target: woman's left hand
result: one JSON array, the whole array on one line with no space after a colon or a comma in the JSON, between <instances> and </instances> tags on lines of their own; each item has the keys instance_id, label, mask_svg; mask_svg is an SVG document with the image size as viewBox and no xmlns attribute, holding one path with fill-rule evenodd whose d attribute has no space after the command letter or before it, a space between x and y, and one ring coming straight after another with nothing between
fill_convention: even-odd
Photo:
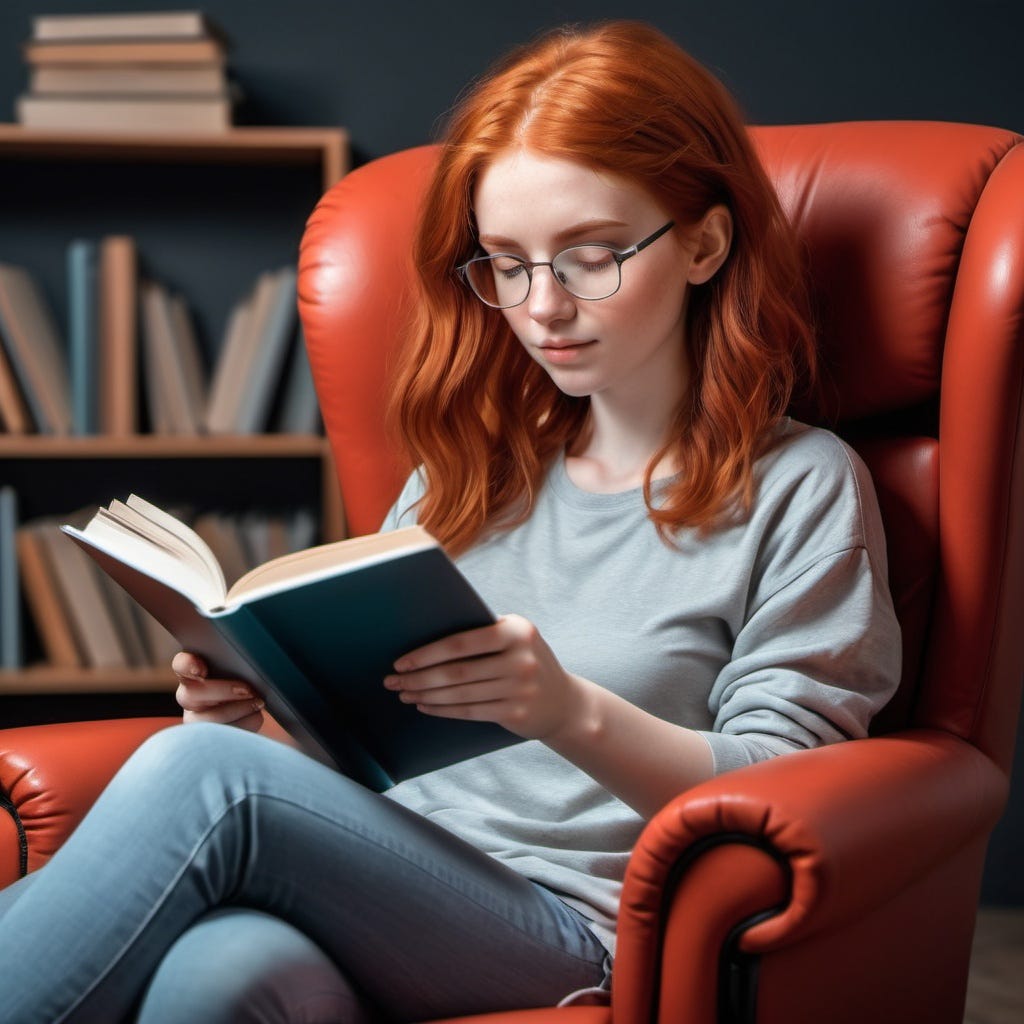
<instances>
[{"instance_id":1,"label":"woman's left hand","mask_svg":"<svg viewBox=\"0 0 1024 1024\"><path fill-rule=\"evenodd\" d=\"M396 673L385 678L383 685L398 692L401 701L414 704L424 713L450 718L496 722L525 739L544 739L558 733L572 719L578 698L579 680L563 669L535 626L519 615L502 616L494 625L456 634L410 652L395 662Z\"/></svg>"}]
</instances>

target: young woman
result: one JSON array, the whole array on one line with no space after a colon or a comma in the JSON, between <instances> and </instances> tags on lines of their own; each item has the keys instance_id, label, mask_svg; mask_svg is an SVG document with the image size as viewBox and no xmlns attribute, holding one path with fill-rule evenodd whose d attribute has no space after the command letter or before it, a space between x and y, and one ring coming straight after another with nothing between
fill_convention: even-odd
<instances>
[{"instance_id":1,"label":"young woman","mask_svg":"<svg viewBox=\"0 0 1024 1024\"><path fill-rule=\"evenodd\" d=\"M886 584L885 545L871 480L858 458L832 434L785 416L796 383L811 380L814 359L793 239L730 98L707 72L655 30L621 22L580 33L559 32L510 57L461 104L451 124L416 240L420 311L398 376L396 418L416 470L383 526L419 521L440 538L500 618L496 624L408 652L380 684L429 715L497 721L528 741L372 794L284 745L257 736L262 704L243 681L208 679L200 659L183 652L174 661L187 728L167 730L142 746L50 864L2 897L0 1018L6 1021L317 1021L414 1020L555 1003L579 990L607 987L620 885L629 852L646 820L676 794L724 770L863 734L899 679L899 634Z\"/></svg>"}]
</instances>

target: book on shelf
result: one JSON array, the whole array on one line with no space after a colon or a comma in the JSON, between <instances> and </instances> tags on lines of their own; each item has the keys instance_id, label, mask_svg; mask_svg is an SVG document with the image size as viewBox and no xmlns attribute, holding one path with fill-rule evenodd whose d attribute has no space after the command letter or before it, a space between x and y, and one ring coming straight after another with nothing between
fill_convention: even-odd
<instances>
[{"instance_id":1,"label":"book on shelf","mask_svg":"<svg viewBox=\"0 0 1024 1024\"><path fill-rule=\"evenodd\" d=\"M151 424L154 432L181 435L194 435L200 432L205 404L205 387L201 361L195 336L188 321L187 310L172 298L167 289L159 282L147 281L140 284L144 379L149 403Z\"/></svg>"},{"instance_id":2,"label":"book on shelf","mask_svg":"<svg viewBox=\"0 0 1024 1024\"><path fill-rule=\"evenodd\" d=\"M34 425L20 388L14 369L7 356L3 342L0 337L0 430L13 435L23 435L34 431Z\"/></svg>"},{"instance_id":3,"label":"book on shelf","mask_svg":"<svg viewBox=\"0 0 1024 1024\"><path fill-rule=\"evenodd\" d=\"M233 426L235 433L252 434L265 431L269 425L274 398L278 388L289 347L294 335L297 318L296 295L296 269L286 266L275 273L265 317L254 321L255 329L249 347L250 358L244 366L240 392L243 400L239 403Z\"/></svg>"},{"instance_id":4,"label":"book on shelf","mask_svg":"<svg viewBox=\"0 0 1024 1024\"><path fill-rule=\"evenodd\" d=\"M30 67L39 67L63 65L92 65L159 64L174 65L205 64L224 59L225 51L221 42L212 38L192 39L91 41L71 42L37 41L30 40L23 45L23 58Z\"/></svg>"},{"instance_id":5,"label":"book on shelf","mask_svg":"<svg viewBox=\"0 0 1024 1024\"><path fill-rule=\"evenodd\" d=\"M232 96L226 91L203 96L196 95L143 97L131 96L20 95L16 101L17 120L26 127L67 131L92 131L126 133L183 132L221 132L230 128L232 123Z\"/></svg>"},{"instance_id":6,"label":"book on shelf","mask_svg":"<svg viewBox=\"0 0 1024 1024\"><path fill-rule=\"evenodd\" d=\"M69 372L64 345L47 301L34 277L23 267L0 262L0 338L38 430L45 434L66 435L71 432L71 406Z\"/></svg>"},{"instance_id":7,"label":"book on shelf","mask_svg":"<svg viewBox=\"0 0 1024 1024\"><path fill-rule=\"evenodd\" d=\"M37 15L32 18L32 39L39 42L80 42L89 40L108 41L118 39L185 39L211 37L224 38L223 29L200 10L180 11L50 14Z\"/></svg>"},{"instance_id":8,"label":"book on shelf","mask_svg":"<svg viewBox=\"0 0 1024 1024\"><path fill-rule=\"evenodd\" d=\"M288 361L281 396L272 426L275 432L290 434L320 434L322 422L318 398L316 393L302 328L299 324Z\"/></svg>"},{"instance_id":9,"label":"book on shelf","mask_svg":"<svg viewBox=\"0 0 1024 1024\"><path fill-rule=\"evenodd\" d=\"M88 239L75 239L67 247L67 263L68 307L67 329L70 369L73 432L78 435L95 435L99 429L98 389L100 371L98 289L98 250L95 242Z\"/></svg>"},{"instance_id":10,"label":"book on shelf","mask_svg":"<svg viewBox=\"0 0 1024 1024\"><path fill-rule=\"evenodd\" d=\"M248 418L244 407L253 399L248 389L259 356L261 340L267 335L283 282L287 288L289 282L283 278L284 271L265 271L260 274L251 293L240 301L230 315L225 338L215 365L206 416L207 431L213 434L239 434L243 418Z\"/></svg>"},{"instance_id":11,"label":"book on shelf","mask_svg":"<svg viewBox=\"0 0 1024 1024\"><path fill-rule=\"evenodd\" d=\"M16 541L18 562L24 594L30 617L34 623L41 643L45 659L49 664L59 667L81 667L85 662L71 628L69 610L65 605L51 565L47 542L40 534L44 531L56 532L56 524L45 522L31 522L18 527Z\"/></svg>"},{"instance_id":12,"label":"book on shelf","mask_svg":"<svg viewBox=\"0 0 1024 1024\"><path fill-rule=\"evenodd\" d=\"M68 620L85 666L96 668L126 668L129 664L94 563L79 550L66 543L54 522L49 529L40 529L38 535L46 549L48 562L54 577L62 606L67 610Z\"/></svg>"},{"instance_id":13,"label":"book on shelf","mask_svg":"<svg viewBox=\"0 0 1024 1024\"><path fill-rule=\"evenodd\" d=\"M21 668L23 663L21 610L21 603L16 545L16 536L18 525L18 509L17 494L13 486L0 486L0 669L13 670Z\"/></svg>"},{"instance_id":14,"label":"book on shelf","mask_svg":"<svg viewBox=\"0 0 1024 1024\"><path fill-rule=\"evenodd\" d=\"M199 341L188 305L182 294L166 292L171 330L174 338L178 365L177 370L182 376L197 431L201 429L208 395L207 375Z\"/></svg>"},{"instance_id":15,"label":"book on shelf","mask_svg":"<svg viewBox=\"0 0 1024 1024\"><path fill-rule=\"evenodd\" d=\"M227 77L224 62L218 60L209 63L186 66L164 65L88 65L48 66L31 69L29 78L30 96L127 96L148 97L166 95L181 96L221 94L232 87Z\"/></svg>"},{"instance_id":16,"label":"book on shelf","mask_svg":"<svg viewBox=\"0 0 1024 1024\"><path fill-rule=\"evenodd\" d=\"M101 432L108 435L121 436L134 435L138 428L138 314L138 264L136 246L132 236L112 235L102 238L99 248L99 308L101 364L100 387Z\"/></svg>"},{"instance_id":17,"label":"book on shelf","mask_svg":"<svg viewBox=\"0 0 1024 1024\"><path fill-rule=\"evenodd\" d=\"M425 716L384 688L382 681L400 655L443 636L494 622L494 616L435 540L419 526L309 548L261 565L228 587L210 548L188 526L133 495L99 510L82 530L65 524L64 531L176 637L182 647L205 658L212 677L248 679L262 694L272 715L313 754L373 788L383 789L397 782L519 741L498 725Z\"/></svg>"}]
</instances>

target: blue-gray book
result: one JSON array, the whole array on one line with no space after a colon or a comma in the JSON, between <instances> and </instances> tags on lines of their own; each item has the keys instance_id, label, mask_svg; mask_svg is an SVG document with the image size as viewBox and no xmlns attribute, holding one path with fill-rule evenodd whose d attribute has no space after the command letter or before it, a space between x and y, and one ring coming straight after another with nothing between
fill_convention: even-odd
<instances>
[{"instance_id":1,"label":"blue-gray book","mask_svg":"<svg viewBox=\"0 0 1024 1024\"><path fill-rule=\"evenodd\" d=\"M492 723L467 722L424 715L382 685L398 656L445 636L495 622L495 616L432 536L419 526L317 546L266 562L227 587L212 551L188 526L135 495L100 509L84 529L62 527L98 564L188 649L207 660L211 677L245 679L260 691L271 714L313 755L378 791L397 782L518 742L518 737Z\"/></svg>"},{"instance_id":2,"label":"blue-gray book","mask_svg":"<svg viewBox=\"0 0 1024 1024\"><path fill-rule=\"evenodd\" d=\"M0 490L0 669L16 670L23 667L20 593L16 543L17 517L17 494L12 486L2 486Z\"/></svg>"},{"instance_id":3,"label":"blue-gray book","mask_svg":"<svg viewBox=\"0 0 1024 1024\"><path fill-rule=\"evenodd\" d=\"M91 240L79 239L70 242L67 251L68 313L68 334L71 392L72 431L78 435L93 435L99 432L99 314L98 309L97 244Z\"/></svg>"}]
</instances>

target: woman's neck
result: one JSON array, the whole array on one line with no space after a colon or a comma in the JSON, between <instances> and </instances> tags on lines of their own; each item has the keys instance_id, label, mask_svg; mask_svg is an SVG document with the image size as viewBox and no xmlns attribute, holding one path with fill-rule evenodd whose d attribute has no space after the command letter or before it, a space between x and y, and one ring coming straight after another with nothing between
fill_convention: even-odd
<instances>
[{"instance_id":1,"label":"woman's neck","mask_svg":"<svg viewBox=\"0 0 1024 1024\"><path fill-rule=\"evenodd\" d=\"M593 396L589 421L578 441L566 454L566 470L571 481L583 490L599 493L611 493L639 487L643 482L648 465L667 440L676 409L661 410L651 406L628 415L619 415ZM679 471L678 458L673 452L662 458L654 468L653 479L667 477Z\"/></svg>"}]
</instances>

